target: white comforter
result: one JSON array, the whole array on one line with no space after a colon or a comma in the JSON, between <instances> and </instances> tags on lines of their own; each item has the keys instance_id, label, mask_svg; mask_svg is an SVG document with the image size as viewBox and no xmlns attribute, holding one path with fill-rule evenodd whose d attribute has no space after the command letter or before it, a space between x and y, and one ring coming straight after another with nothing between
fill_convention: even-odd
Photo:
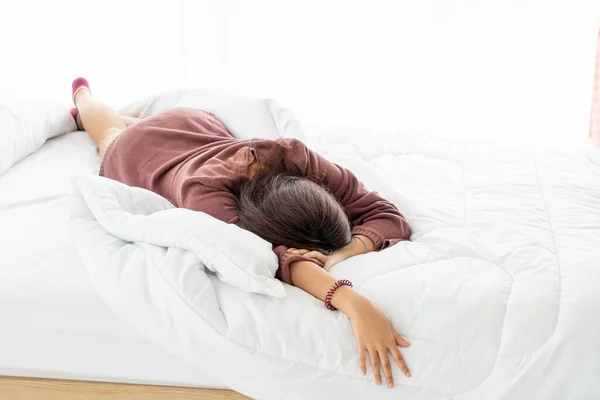
<instances>
[{"instance_id":1,"label":"white comforter","mask_svg":"<svg viewBox=\"0 0 600 400\"><path fill-rule=\"evenodd\" d=\"M75 193L72 219L77 249L98 291L117 314L156 343L173 352L205 374L211 375L234 389L258 399L587 399L600 398L600 156L597 149L574 151L507 150L483 144L456 143L413 136L391 135L383 141L367 140L361 132L354 137L333 135L314 139L313 148L332 160L352 169L368 186L394 202L407 218L413 229L411 241L342 262L330 270L336 277L351 279L357 290L372 300L389 318L392 323L413 345L402 351L413 374L409 380L394 366L395 389L375 385L372 373L363 378L358 369L358 355L349 321L343 314L326 310L321 302L298 289L272 280L273 265L268 246L252 234L216 223L201 213L175 209L159 196L96 177L78 177L74 182ZM221 243L228 236L233 243L252 243L244 249Z\"/></svg>"}]
</instances>

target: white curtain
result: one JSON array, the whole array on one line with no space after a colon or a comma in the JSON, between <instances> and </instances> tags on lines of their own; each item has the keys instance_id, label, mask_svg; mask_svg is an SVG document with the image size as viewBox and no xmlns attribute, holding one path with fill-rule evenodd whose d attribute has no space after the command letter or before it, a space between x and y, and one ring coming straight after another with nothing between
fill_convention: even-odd
<instances>
[{"instance_id":1,"label":"white curtain","mask_svg":"<svg viewBox=\"0 0 600 400\"><path fill-rule=\"evenodd\" d=\"M0 5L0 90L5 93L18 92L70 102L69 83L79 74L89 79L95 96L117 106L158 91L176 88L213 88L251 96L274 97L291 109L311 129L324 129L331 126L409 131L438 136L482 139L501 138L517 141L575 141L587 138L600 7L599 0L372 0L368 1L332 0L102 0L1 0Z\"/></svg>"}]
</instances>

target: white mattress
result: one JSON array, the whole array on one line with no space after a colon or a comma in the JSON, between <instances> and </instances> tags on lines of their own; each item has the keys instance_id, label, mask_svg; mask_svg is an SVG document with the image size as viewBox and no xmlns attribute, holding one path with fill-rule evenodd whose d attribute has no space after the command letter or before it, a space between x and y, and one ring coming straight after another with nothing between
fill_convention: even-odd
<instances>
[{"instance_id":1,"label":"white mattress","mask_svg":"<svg viewBox=\"0 0 600 400\"><path fill-rule=\"evenodd\" d=\"M5 375L175 385L222 388L220 383L199 373L172 355L166 353L137 334L115 316L96 293L78 259L69 236L67 222L71 207L69 196L70 178L75 174L87 173L96 174L100 162L93 144L83 132L74 132L48 141L40 150L21 161L0 177L0 375Z\"/></svg>"}]
</instances>

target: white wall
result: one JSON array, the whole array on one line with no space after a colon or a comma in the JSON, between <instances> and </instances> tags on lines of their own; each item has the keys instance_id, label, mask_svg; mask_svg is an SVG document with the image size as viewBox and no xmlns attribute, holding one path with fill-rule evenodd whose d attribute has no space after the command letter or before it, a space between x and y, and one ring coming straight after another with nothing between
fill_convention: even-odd
<instances>
[{"instance_id":1,"label":"white wall","mask_svg":"<svg viewBox=\"0 0 600 400\"><path fill-rule=\"evenodd\" d=\"M54 97L68 104L72 77L88 76L96 96L118 106L156 91L180 87L210 87L253 96L275 97L294 111L308 126L374 126L422 132L435 135L486 138L577 140L587 137L600 0L439 0L387 1L311 0L148 0L144 1L34 0L1 0L0 5L0 91L26 90L44 97Z\"/></svg>"}]
</instances>

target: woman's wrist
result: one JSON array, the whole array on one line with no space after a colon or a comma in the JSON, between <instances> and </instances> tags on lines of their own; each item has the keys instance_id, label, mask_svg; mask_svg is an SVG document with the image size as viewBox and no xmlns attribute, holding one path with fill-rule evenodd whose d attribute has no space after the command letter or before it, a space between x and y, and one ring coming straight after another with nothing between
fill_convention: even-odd
<instances>
[{"instance_id":1,"label":"woman's wrist","mask_svg":"<svg viewBox=\"0 0 600 400\"><path fill-rule=\"evenodd\" d=\"M363 246L363 250L366 246L366 252L370 252L375 250L375 245L373 241L369 237L364 235L357 234L352 236L356 238L356 240L360 242L359 244Z\"/></svg>"},{"instance_id":2,"label":"woman's wrist","mask_svg":"<svg viewBox=\"0 0 600 400\"><path fill-rule=\"evenodd\" d=\"M365 304L370 304L369 300L348 286L340 286L335 292L331 300L331 304L349 317L352 318L359 314L360 310L364 308Z\"/></svg>"},{"instance_id":3,"label":"woman's wrist","mask_svg":"<svg viewBox=\"0 0 600 400\"><path fill-rule=\"evenodd\" d=\"M289 267L291 279L296 286L323 301L325 301L328 292L336 282L338 280L318 265L310 261L298 260L290 263ZM331 298L331 304L352 319L362 314L368 307L373 305L369 300L348 286L342 285L336 289Z\"/></svg>"},{"instance_id":4,"label":"woman's wrist","mask_svg":"<svg viewBox=\"0 0 600 400\"><path fill-rule=\"evenodd\" d=\"M374 245L371 239L363 235L352 235L352 239L350 243L344 247L338 250L348 258L360 254L364 254L373 250L374 249Z\"/></svg>"}]
</instances>

